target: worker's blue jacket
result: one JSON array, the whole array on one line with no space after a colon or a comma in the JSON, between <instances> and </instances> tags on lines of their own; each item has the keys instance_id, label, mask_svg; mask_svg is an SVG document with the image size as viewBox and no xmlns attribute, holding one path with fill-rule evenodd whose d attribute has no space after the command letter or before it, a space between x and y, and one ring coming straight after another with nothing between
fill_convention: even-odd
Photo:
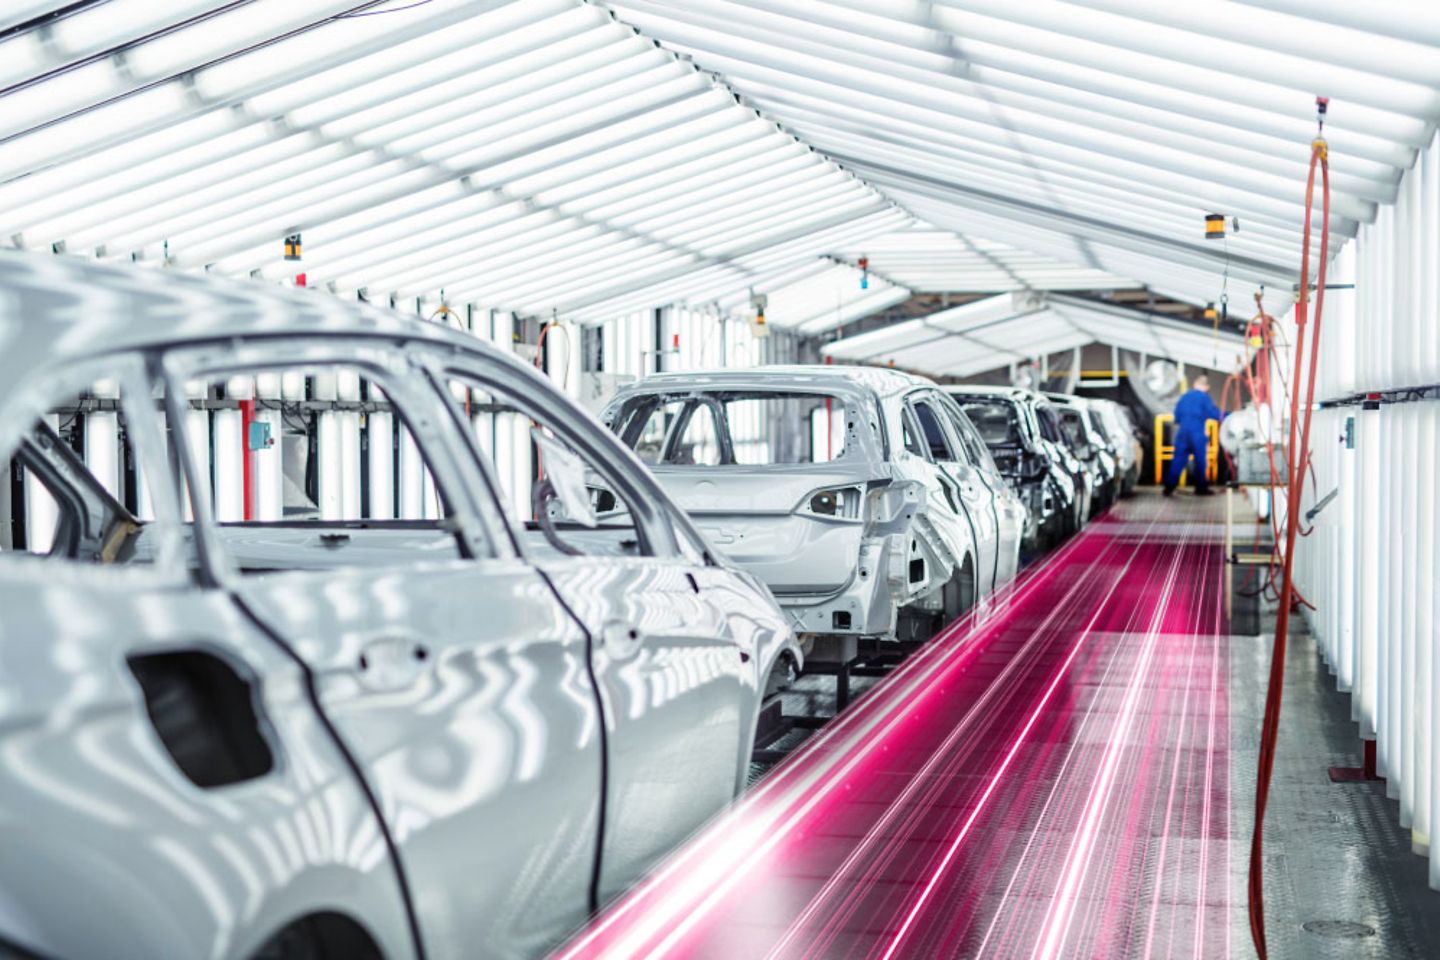
<instances>
[{"instance_id":1,"label":"worker's blue jacket","mask_svg":"<svg viewBox=\"0 0 1440 960\"><path fill-rule=\"evenodd\" d=\"M1177 433L1197 441L1197 445L1203 449L1206 443L1205 432L1206 420L1222 420L1222 414L1207 392L1192 388L1182 396L1175 405L1174 418Z\"/></svg>"}]
</instances>

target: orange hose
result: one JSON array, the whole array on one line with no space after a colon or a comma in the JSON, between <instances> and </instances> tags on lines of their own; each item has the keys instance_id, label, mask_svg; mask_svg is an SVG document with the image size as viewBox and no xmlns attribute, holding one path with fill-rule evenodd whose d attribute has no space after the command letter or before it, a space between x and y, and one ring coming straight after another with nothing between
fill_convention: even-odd
<instances>
[{"instance_id":1,"label":"orange hose","mask_svg":"<svg viewBox=\"0 0 1440 960\"><path fill-rule=\"evenodd\" d=\"M1306 188L1300 290L1296 311L1295 375L1291 383L1291 417L1289 427L1290 462L1286 464L1287 486L1287 510L1282 583L1262 730L1257 774L1255 819L1249 863L1249 908L1252 939L1260 960L1268 959L1264 917L1263 826L1273 769L1282 697L1291 598L1295 596L1293 580L1294 548L1299 525L1300 507L1298 494L1309 453L1310 431L1328 255L1328 228L1330 209L1330 188L1328 174L1328 148L1323 140L1313 141ZM1322 220L1314 322L1302 423L1299 394L1301 376L1306 374L1304 333L1308 317L1312 207L1317 163L1322 173Z\"/></svg>"}]
</instances>

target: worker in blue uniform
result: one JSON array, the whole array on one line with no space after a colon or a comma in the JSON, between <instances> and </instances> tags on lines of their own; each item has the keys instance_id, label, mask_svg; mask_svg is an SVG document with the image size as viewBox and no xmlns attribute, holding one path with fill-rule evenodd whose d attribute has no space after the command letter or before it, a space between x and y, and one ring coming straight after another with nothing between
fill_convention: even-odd
<instances>
[{"instance_id":1,"label":"worker in blue uniform","mask_svg":"<svg viewBox=\"0 0 1440 960\"><path fill-rule=\"evenodd\" d=\"M1193 456L1196 466L1194 476L1197 496L1213 495L1208 482L1208 440L1206 434L1206 423L1211 420L1219 421L1223 415L1209 395L1209 379L1202 374L1196 377L1191 388L1180 397L1174 409L1175 435L1172 460L1165 478L1164 496L1171 496L1179 484L1182 473L1186 471Z\"/></svg>"}]
</instances>

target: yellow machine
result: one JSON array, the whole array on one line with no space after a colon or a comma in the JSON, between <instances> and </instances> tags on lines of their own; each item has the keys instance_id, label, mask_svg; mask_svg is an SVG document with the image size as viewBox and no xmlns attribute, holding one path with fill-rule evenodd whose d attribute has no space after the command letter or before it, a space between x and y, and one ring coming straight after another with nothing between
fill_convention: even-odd
<instances>
[{"instance_id":1,"label":"yellow machine","mask_svg":"<svg viewBox=\"0 0 1440 960\"><path fill-rule=\"evenodd\" d=\"M1154 475L1156 484L1163 484L1166 466L1173 457L1174 448L1169 436L1173 428L1173 414L1159 414L1154 419ZM1219 425L1217 421L1206 421L1207 451L1207 481L1216 482L1218 475L1218 455L1219 451L1218 436ZM1186 474L1182 473L1179 484L1184 485Z\"/></svg>"}]
</instances>

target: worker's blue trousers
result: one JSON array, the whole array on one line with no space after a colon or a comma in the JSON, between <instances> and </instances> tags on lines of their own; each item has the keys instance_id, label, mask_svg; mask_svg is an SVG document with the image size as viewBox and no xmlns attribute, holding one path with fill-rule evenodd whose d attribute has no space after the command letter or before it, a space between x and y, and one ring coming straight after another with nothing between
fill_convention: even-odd
<instances>
[{"instance_id":1,"label":"worker's blue trousers","mask_svg":"<svg viewBox=\"0 0 1440 960\"><path fill-rule=\"evenodd\" d=\"M1193 455L1197 467L1191 475L1197 488L1203 489L1208 487L1208 440L1203 431L1198 433L1183 429L1177 432L1174 443L1173 457L1165 478L1165 486L1169 488L1178 487L1182 473L1187 469L1189 461Z\"/></svg>"}]
</instances>

